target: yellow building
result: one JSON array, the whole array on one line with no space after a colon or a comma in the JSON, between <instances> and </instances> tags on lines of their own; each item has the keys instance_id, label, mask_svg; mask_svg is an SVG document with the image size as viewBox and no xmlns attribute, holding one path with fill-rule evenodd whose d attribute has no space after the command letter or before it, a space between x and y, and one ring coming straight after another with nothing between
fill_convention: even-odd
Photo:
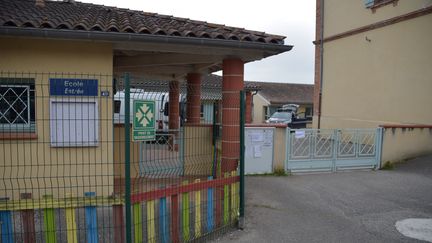
<instances>
[{"instance_id":1,"label":"yellow building","mask_svg":"<svg viewBox=\"0 0 432 243\"><path fill-rule=\"evenodd\" d=\"M44 195L51 195L57 198L70 194L81 196L86 192L94 192L99 196L107 196L115 193L118 178L118 186L122 185L124 154L124 130L113 124L113 97L126 72L131 74L131 82L137 84L144 79L165 80L179 87L179 82L186 83L188 78L223 70L226 76L236 76L223 81L230 90L238 92L243 88L243 64L290 50L292 46L284 45L285 37L181 18L72 1L19 0L0 2L0 198L18 199L21 193L32 193L34 198L40 198ZM132 145L132 170L139 168L139 152ZM170 129L178 129L178 123L170 121ZM178 88L175 92L170 90L170 95L178 95ZM210 149L205 154L212 158ZM224 139L228 143L235 138Z\"/></svg>"},{"instance_id":2,"label":"yellow building","mask_svg":"<svg viewBox=\"0 0 432 243\"><path fill-rule=\"evenodd\" d=\"M357 1L317 0L316 21L315 80L313 128L376 128L380 126L384 128L382 162L403 160L432 152L432 136L430 132L432 128L432 94L432 47L430 43L432 38L432 2L428 0L375 0Z\"/></svg>"},{"instance_id":3,"label":"yellow building","mask_svg":"<svg viewBox=\"0 0 432 243\"><path fill-rule=\"evenodd\" d=\"M432 47L430 43L432 36L432 2L427 0L375 0L361 1L317 0L317 15L315 76L314 127L329 128L372 128L387 124L432 124L432 114L430 106L432 102Z\"/></svg>"}]
</instances>

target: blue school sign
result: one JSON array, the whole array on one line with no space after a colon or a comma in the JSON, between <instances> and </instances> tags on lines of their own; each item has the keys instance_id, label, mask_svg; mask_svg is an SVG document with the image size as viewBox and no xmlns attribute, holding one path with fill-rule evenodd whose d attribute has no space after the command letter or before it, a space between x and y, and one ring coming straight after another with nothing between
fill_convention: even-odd
<instances>
[{"instance_id":1,"label":"blue school sign","mask_svg":"<svg viewBox=\"0 0 432 243\"><path fill-rule=\"evenodd\" d=\"M54 78L50 78L50 95L55 96L98 96L98 80L94 79L72 79Z\"/></svg>"}]
</instances>

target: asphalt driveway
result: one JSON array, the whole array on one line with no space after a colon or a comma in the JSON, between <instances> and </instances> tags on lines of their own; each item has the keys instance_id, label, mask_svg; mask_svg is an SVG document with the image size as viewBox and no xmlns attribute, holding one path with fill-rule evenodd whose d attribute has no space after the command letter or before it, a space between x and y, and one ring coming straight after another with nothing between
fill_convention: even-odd
<instances>
[{"instance_id":1,"label":"asphalt driveway","mask_svg":"<svg viewBox=\"0 0 432 243\"><path fill-rule=\"evenodd\" d=\"M262 176L246 177L246 222L244 231L235 230L220 238L214 242L364 242L421 242L414 239L406 237L397 231L395 225L396 221L408 218L432 218L432 155L410 161L399 165L393 170L345 172L329 174L299 175L282 177Z\"/></svg>"}]
</instances>

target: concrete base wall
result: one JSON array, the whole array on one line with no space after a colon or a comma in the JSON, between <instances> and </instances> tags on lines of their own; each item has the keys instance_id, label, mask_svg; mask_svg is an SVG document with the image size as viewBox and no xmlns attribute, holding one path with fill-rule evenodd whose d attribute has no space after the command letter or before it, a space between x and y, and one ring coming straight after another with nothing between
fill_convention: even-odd
<instances>
[{"instance_id":1,"label":"concrete base wall","mask_svg":"<svg viewBox=\"0 0 432 243\"><path fill-rule=\"evenodd\" d=\"M428 154L432 154L432 128L385 128L383 135L383 141L382 156L381 165L389 161L393 163L402 161L407 159L424 155Z\"/></svg>"}]
</instances>

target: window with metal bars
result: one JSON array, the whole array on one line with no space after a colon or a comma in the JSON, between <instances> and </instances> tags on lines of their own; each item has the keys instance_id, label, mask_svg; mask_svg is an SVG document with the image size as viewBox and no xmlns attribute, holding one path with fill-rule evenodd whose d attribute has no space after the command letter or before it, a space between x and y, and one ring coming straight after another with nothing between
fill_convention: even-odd
<instances>
[{"instance_id":1,"label":"window with metal bars","mask_svg":"<svg viewBox=\"0 0 432 243\"><path fill-rule=\"evenodd\" d=\"M35 132L35 84L34 79L14 78L0 78L0 132Z\"/></svg>"}]
</instances>

